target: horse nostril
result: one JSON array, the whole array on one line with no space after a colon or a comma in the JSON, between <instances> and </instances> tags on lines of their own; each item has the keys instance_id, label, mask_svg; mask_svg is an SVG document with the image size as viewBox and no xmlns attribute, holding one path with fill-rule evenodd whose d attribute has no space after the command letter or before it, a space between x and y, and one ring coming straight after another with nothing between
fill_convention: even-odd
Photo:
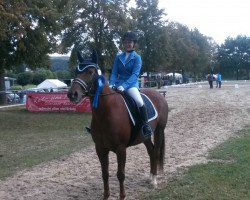
<instances>
[{"instance_id":1,"label":"horse nostril","mask_svg":"<svg viewBox=\"0 0 250 200\"><path fill-rule=\"evenodd\" d=\"M67 95L67 96L70 100L72 97L72 92L68 92Z\"/></svg>"},{"instance_id":2,"label":"horse nostril","mask_svg":"<svg viewBox=\"0 0 250 200\"><path fill-rule=\"evenodd\" d=\"M76 91L68 91L67 96L68 97L70 101L75 102L77 102L79 97L79 93Z\"/></svg>"},{"instance_id":3,"label":"horse nostril","mask_svg":"<svg viewBox=\"0 0 250 200\"><path fill-rule=\"evenodd\" d=\"M70 100L70 93L67 93L67 96Z\"/></svg>"}]
</instances>

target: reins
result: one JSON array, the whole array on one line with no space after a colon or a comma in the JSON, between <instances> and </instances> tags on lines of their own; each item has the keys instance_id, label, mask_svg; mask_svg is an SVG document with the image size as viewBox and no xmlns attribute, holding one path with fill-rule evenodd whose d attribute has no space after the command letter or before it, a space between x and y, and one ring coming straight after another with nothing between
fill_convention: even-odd
<instances>
[{"instance_id":1,"label":"reins","mask_svg":"<svg viewBox=\"0 0 250 200\"><path fill-rule=\"evenodd\" d=\"M108 95L120 94L117 92L114 91L115 92L105 93L103 94L103 93L99 94L99 96L108 96ZM86 96L92 97L96 95L91 93L85 93L85 94L87 94ZM84 93L83 93L84 94Z\"/></svg>"}]
</instances>

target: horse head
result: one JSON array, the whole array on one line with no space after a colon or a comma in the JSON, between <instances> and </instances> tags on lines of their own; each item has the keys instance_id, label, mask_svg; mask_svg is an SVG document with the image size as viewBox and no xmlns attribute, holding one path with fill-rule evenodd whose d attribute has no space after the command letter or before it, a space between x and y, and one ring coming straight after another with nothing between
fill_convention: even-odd
<instances>
[{"instance_id":1,"label":"horse head","mask_svg":"<svg viewBox=\"0 0 250 200\"><path fill-rule=\"evenodd\" d=\"M81 99L94 93L100 81L98 83L98 78L100 79L101 72L98 66L98 61L96 51L93 51L91 59L84 59L80 52L78 50L77 54L79 63L77 67L76 68L76 77L72 82L72 84L69 90L67 95L71 102L76 103L80 103Z\"/></svg>"}]
</instances>

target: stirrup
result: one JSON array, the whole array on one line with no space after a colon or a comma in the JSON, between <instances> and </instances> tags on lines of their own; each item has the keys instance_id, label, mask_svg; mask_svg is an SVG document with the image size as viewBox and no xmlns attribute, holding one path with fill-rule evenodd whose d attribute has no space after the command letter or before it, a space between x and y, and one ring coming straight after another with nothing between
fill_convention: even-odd
<instances>
[{"instance_id":1,"label":"stirrup","mask_svg":"<svg viewBox=\"0 0 250 200\"><path fill-rule=\"evenodd\" d=\"M85 127L85 130L88 131L86 132L90 134L91 132L91 128L87 127Z\"/></svg>"}]
</instances>

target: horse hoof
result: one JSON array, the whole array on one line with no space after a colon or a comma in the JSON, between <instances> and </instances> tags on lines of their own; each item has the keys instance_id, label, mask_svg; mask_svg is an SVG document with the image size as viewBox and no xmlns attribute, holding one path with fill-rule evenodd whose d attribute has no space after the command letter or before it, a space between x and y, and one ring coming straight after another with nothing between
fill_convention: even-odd
<instances>
[{"instance_id":1,"label":"horse hoof","mask_svg":"<svg viewBox=\"0 0 250 200\"><path fill-rule=\"evenodd\" d=\"M156 175L150 174L151 183L154 188L157 188L157 176Z\"/></svg>"}]
</instances>

